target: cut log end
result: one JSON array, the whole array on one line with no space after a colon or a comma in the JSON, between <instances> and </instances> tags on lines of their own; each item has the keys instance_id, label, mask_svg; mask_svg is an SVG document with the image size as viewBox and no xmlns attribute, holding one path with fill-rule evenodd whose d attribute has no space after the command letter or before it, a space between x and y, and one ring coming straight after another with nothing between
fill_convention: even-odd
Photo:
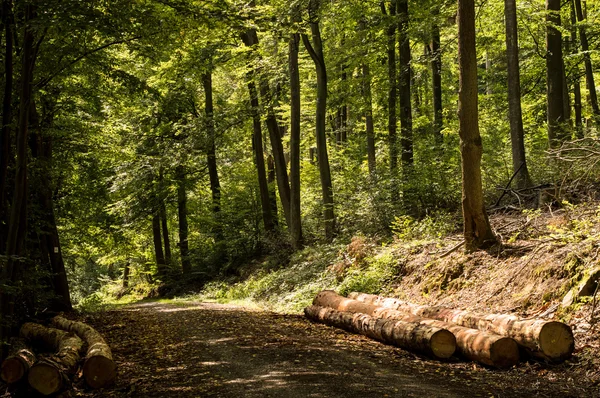
<instances>
[{"instance_id":1,"label":"cut log end","mask_svg":"<svg viewBox=\"0 0 600 398\"><path fill-rule=\"evenodd\" d=\"M63 385L63 377L59 370L55 367L49 364L43 362L39 362L30 369L28 377L28 381L31 386L32 387L43 395L50 395L60 391Z\"/></svg>"},{"instance_id":2,"label":"cut log end","mask_svg":"<svg viewBox=\"0 0 600 398\"><path fill-rule=\"evenodd\" d=\"M491 365L501 369L507 369L512 367L518 363L520 358L518 344L511 338L500 338L493 343L490 349L490 355Z\"/></svg>"},{"instance_id":3,"label":"cut log end","mask_svg":"<svg viewBox=\"0 0 600 398\"><path fill-rule=\"evenodd\" d=\"M105 387L111 385L114 381L116 377L116 366L114 361L104 356L93 356L86 359L83 368L83 373L87 384L91 387L96 389Z\"/></svg>"},{"instance_id":4,"label":"cut log end","mask_svg":"<svg viewBox=\"0 0 600 398\"><path fill-rule=\"evenodd\" d=\"M15 358L7 358L2 364L1 370L0 372L2 380L9 384L16 383L25 375L26 371L25 367L19 359Z\"/></svg>"},{"instance_id":5,"label":"cut log end","mask_svg":"<svg viewBox=\"0 0 600 398\"><path fill-rule=\"evenodd\" d=\"M571 328L566 324L559 322L548 322L541 328L539 340L540 350L545 357L552 361L559 362L569 358L572 354L574 350L574 337Z\"/></svg>"},{"instance_id":6,"label":"cut log end","mask_svg":"<svg viewBox=\"0 0 600 398\"><path fill-rule=\"evenodd\" d=\"M431 349L435 357L442 359L447 359L451 357L454 353L456 349L456 339L453 333L444 329L442 329L433 334L431 338Z\"/></svg>"}]
</instances>

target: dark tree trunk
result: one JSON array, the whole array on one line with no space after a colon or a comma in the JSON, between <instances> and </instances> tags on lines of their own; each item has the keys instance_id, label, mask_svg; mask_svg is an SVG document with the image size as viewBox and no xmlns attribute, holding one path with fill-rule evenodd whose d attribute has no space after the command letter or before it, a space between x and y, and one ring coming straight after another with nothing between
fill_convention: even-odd
<instances>
[{"instance_id":1,"label":"dark tree trunk","mask_svg":"<svg viewBox=\"0 0 600 398\"><path fill-rule=\"evenodd\" d=\"M3 108L2 127L0 141L0 252L4 252L7 238L8 210L6 194L7 182L8 173L7 173L9 161L12 155L11 146L12 101L13 77L13 40L11 24L12 0L4 0L2 6L2 21L5 31L5 56L4 60L5 66L4 70L5 82L3 101Z\"/></svg>"},{"instance_id":2,"label":"dark tree trunk","mask_svg":"<svg viewBox=\"0 0 600 398\"><path fill-rule=\"evenodd\" d=\"M491 229L484 205L481 176L481 167L482 145L478 124L478 94L477 65L475 41L475 13L474 0L458 0L458 54L460 75L459 80L459 102L458 106L459 118L459 133L461 142L462 182L463 189L462 200L465 246L468 251L488 247L496 243L496 239Z\"/></svg>"},{"instance_id":3,"label":"dark tree trunk","mask_svg":"<svg viewBox=\"0 0 600 398\"><path fill-rule=\"evenodd\" d=\"M278 225L278 205L277 203L276 180L275 163L272 155L267 156L267 177L270 208L273 215L273 221L275 225Z\"/></svg>"},{"instance_id":4,"label":"dark tree trunk","mask_svg":"<svg viewBox=\"0 0 600 398\"><path fill-rule=\"evenodd\" d=\"M179 243L180 254L182 263L182 272L188 275L191 271L191 262L189 256L188 229L187 208L187 179L185 167L180 165L176 170L178 187L178 209Z\"/></svg>"},{"instance_id":5,"label":"dark tree trunk","mask_svg":"<svg viewBox=\"0 0 600 398\"><path fill-rule=\"evenodd\" d=\"M526 162L524 142L524 134L522 118L520 84L520 79L518 49L518 39L516 5L516 0L505 0L506 45L507 49L508 91L509 118L511 133L511 141L512 155L513 173L517 173L515 179L517 188L524 188L531 186L531 182Z\"/></svg>"},{"instance_id":6,"label":"dark tree trunk","mask_svg":"<svg viewBox=\"0 0 600 398\"><path fill-rule=\"evenodd\" d=\"M261 204L263 224L266 231L272 231L275 225L273 220L273 216L270 202L269 191L265 166L263 146L262 125L260 115L260 106L258 96L258 92L255 83L255 72L251 71L247 73L248 86L253 123L253 137L252 141L254 156L254 161L256 166ZM252 45L251 37L249 33L243 33L242 38L243 42L248 46Z\"/></svg>"},{"instance_id":7,"label":"dark tree trunk","mask_svg":"<svg viewBox=\"0 0 600 398\"><path fill-rule=\"evenodd\" d=\"M130 265L127 261L124 266L123 273L122 287L126 290L129 286Z\"/></svg>"},{"instance_id":8,"label":"dark tree trunk","mask_svg":"<svg viewBox=\"0 0 600 398\"><path fill-rule=\"evenodd\" d=\"M317 0L311 0L309 5L311 17L309 24L311 30L312 40L312 44L307 35L302 34L302 40L316 67L317 81L316 131L317 152L322 192L324 210L325 238L328 242L332 241L335 235L335 224L333 191L327 147L326 126L327 92L327 75L319 24L317 14L319 10L320 2Z\"/></svg>"},{"instance_id":9,"label":"dark tree trunk","mask_svg":"<svg viewBox=\"0 0 600 398\"><path fill-rule=\"evenodd\" d=\"M546 0L546 9L547 13L546 20L547 25L546 36L547 51L546 56L547 78L547 107L548 137L550 146L556 146L566 138L566 133L565 128L566 118L564 112L564 105L563 80L564 76L562 50L562 40L560 31L556 28L561 25L560 12L560 8L561 4L560 0Z\"/></svg>"},{"instance_id":10,"label":"dark tree trunk","mask_svg":"<svg viewBox=\"0 0 600 398\"><path fill-rule=\"evenodd\" d=\"M579 23L579 28L581 49L584 55L585 72L590 103L593 113L597 119L600 115L600 110L598 104L593 71L589 49L589 45L584 23L585 20L580 0L574 0L577 19Z\"/></svg>"},{"instance_id":11,"label":"dark tree trunk","mask_svg":"<svg viewBox=\"0 0 600 398\"><path fill-rule=\"evenodd\" d=\"M433 104L434 120L433 124L434 128L434 135L438 143L443 143L443 137L441 132L443 128L443 115L442 92L442 81L441 77L442 63L442 57L440 45L440 31L437 19L439 15L439 6L433 7L433 15L434 21L432 27L432 33L431 52L432 58L431 62L433 91Z\"/></svg>"},{"instance_id":12,"label":"dark tree trunk","mask_svg":"<svg viewBox=\"0 0 600 398\"><path fill-rule=\"evenodd\" d=\"M22 48L21 88L19 110L19 119L17 135L16 168L15 184L8 230L6 249L6 259L2 260L2 271L0 283L10 286L15 284L20 265L13 257L21 255L26 227L26 211L28 203L27 196L27 166L28 128L30 105L32 94L33 71L35 63L34 50L34 34L30 24L34 16L34 7L28 4L25 9L25 21L26 25ZM9 335L10 325L14 312L14 296L3 290L0 294L0 315L5 322L0 326L0 342ZM2 347L0 354L4 354L4 347Z\"/></svg>"},{"instance_id":13,"label":"dark tree trunk","mask_svg":"<svg viewBox=\"0 0 600 398\"><path fill-rule=\"evenodd\" d=\"M300 121L301 115L300 77L298 60L300 36L296 33L292 33L290 37L289 46L289 63L290 85L290 220L289 229L292 241L292 246L297 250L303 247L303 240L301 220L300 159L300 151L301 129Z\"/></svg>"},{"instance_id":14,"label":"dark tree trunk","mask_svg":"<svg viewBox=\"0 0 600 398\"><path fill-rule=\"evenodd\" d=\"M582 109L581 93L580 82L579 67L577 66L574 73L573 85L574 99L575 122L576 132L576 136L578 139L583 138ZM570 13L571 23L571 32L572 54L578 54L577 41L577 21L575 7L575 1L572 0L570 5L571 7Z\"/></svg>"},{"instance_id":15,"label":"dark tree trunk","mask_svg":"<svg viewBox=\"0 0 600 398\"><path fill-rule=\"evenodd\" d=\"M408 0L398 0L399 25L398 29L399 33L398 37L399 45L399 90L401 137L401 144L402 152L401 156L403 168L404 178L406 180L408 168L413 164L412 110L411 101L411 55L410 42L408 34L409 20Z\"/></svg>"},{"instance_id":16,"label":"dark tree trunk","mask_svg":"<svg viewBox=\"0 0 600 398\"><path fill-rule=\"evenodd\" d=\"M152 228L155 257L159 277L166 277L166 263L163 250L161 235L160 217L157 211L155 211L152 217Z\"/></svg>"},{"instance_id":17,"label":"dark tree trunk","mask_svg":"<svg viewBox=\"0 0 600 398\"><path fill-rule=\"evenodd\" d=\"M213 233L215 236L215 240L219 242L223 240L220 216L221 208L221 190L217 167L216 156L215 137L214 114L213 99L212 76L211 71L202 75L202 79L205 96L205 106L207 145L206 150L211 192L212 194L212 209L214 220Z\"/></svg>"},{"instance_id":18,"label":"dark tree trunk","mask_svg":"<svg viewBox=\"0 0 600 398\"><path fill-rule=\"evenodd\" d=\"M387 30L387 48L388 70L388 133L390 156L390 169L393 177L396 172L398 159L397 136L397 121L396 114L397 92L396 55L395 57L396 33L396 23L392 20ZM391 0L389 6L389 16L396 16L396 0ZM385 8L382 1L382 9L385 13Z\"/></svg>"},{"instance_id":19,"label":"dark tree trunk","mask_svg":"<svg viewBox=\"0 0 600 398\"><path fill-rule=\"evenodd\" d=\"M372 103L371 80L370 68L368 62L366 61L362 63L363 85L363 95L365 102L365 116L366 124L367 146L367 154L369 173L374 176L376 169L376 162L375 139L373 118Z\"/></svg>"},{"instance_id":20,"label":"dark tree trunk","mask_svg":"<svg viewBox=\"0 0 600 398\"><path fill-rule=\"evenodd\" d=\"M266 123L269 134L274 160L279 195L287 225L290 226L290 188L285 157L283 147L281 132L272 104L272 93L269 87L268 81L264 73L259 73L259 88L263 106L266 110ZM258 45L258 37L255 29L249 29L245 36L245 44L250 47Z\"/></svg>"},{"instance_id":21,"label":"dark tree trunk","mask_svg":"<svg viewBox=\"0 0 600 398\"><path fill-rule=\"evenodd\" d=\"M172 257L170 241L167 218L166 208L164 198L161 198L159 202L159 209L163 240L164 244L164 248L165 262L166 265L172 265Z\"/></svg>"}]
</instances>

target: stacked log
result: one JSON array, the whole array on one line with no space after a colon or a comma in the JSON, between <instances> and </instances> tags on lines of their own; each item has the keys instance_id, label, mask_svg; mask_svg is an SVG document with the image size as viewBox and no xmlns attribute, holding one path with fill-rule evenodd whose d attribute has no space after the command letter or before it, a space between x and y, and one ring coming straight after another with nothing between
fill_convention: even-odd
<instances>
[{"instance_id":1,"label":"stacked log","mask_svg":"<svg viewBox=\"0 0 600 398\"><path fill-rule=\"evenodd\" d=\"M55 353L39 360L30 368L28 376L28 382L37 391L44 395L54 394L62 389L66 380L68 380L67 374L73 373L76 368L80 358L79 353L82 349L83 343L81 339L73 334L62 330L51 328L47 328L41 325L34 323L24 323L20 330L20 336L33 343L43 346L45 350Z\"/></svg>"},{"instance_id":2,"label":"stacked log","mask_svg":"<svg viewBox=\"0 0 600 398\"><path fill-rule=\"evenodd\" d=\"M9 356L4 360L0 369L0 377L8 384L18 383L27 373L36 361L36 356L32 349L27 345L24 339L20 338L12 338L9 344L10 346Z\"/></svg>"},{"instance_id":3,"label":"stacked log","mask_svg":"<svg viewBox=\"0 0 600 398\"><path fill-rule=\"evenodd\" d=\"M90 326L82 322L72 321L60 316L57 316L52 319L52 324L62 329L67 330L76 334L85 341L88 347L83 368L83 374L87 384L93 388L101 388L109 385L113 383L116 377L116 366L113 360L110 348L100 333Z\"/></svg>"},{"instance_id":4,"label":"stacked log","mask_svg":"<svg viewBox=\"0 0 600 398\"><path fill-rule=\"evenodd\" d=\"M397 321L442 329L454 333L458 353L468 359L490 366L501 368L508 368L514 366L519 360L519 348L513 339L437 320L428 319L412 314L378 306L343 297L333 291L327 290L319 293L313 301L313 305L330 308L343 312L357 314L365 314L376 319ZM400 347L411 349L409 344ZM360 333L360 331L350 330Z\"/></svg>"},{"instance_id":5,"label":"stacked log","mask_svg":"<svg viewBox=\"0 0 600 398\"><path fill-rule=\"evenodd\" d=\"M419 324L418 322L407 322L400 320L388 320L375 318L365 314L344 312L328 308L313 305L305 308L304 312L308 318L355 333L362 334L374 339L403 348L423 353L438 359L446 359L452 356L456 348L456 341L452 333L444 329L433 326Z\"/></svg>"},{"instance_id":6,"label":"stacked log","mask_svg":"<svg viewBox=\"0 0 600 398\"><path fill-rule=\"evenodd\" d=\"M532 356L558 363L570 358L574 350L574 338L572 330L569 326L561 322L538 319L521 319L515 315L503 314L479 314L461 310L437 306L421 306L395 299L361 293L352 293L348 296L366 305L370 304L398 310L420 316L439 320L512 338Z\"/></svg>"}]
</instances>

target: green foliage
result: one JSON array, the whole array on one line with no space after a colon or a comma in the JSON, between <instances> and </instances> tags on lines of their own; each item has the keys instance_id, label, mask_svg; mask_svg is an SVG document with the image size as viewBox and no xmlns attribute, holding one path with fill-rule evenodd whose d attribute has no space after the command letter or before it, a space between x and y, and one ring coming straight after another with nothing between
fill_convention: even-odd
<instances>
[{"instance_id":1,"label":"green foliage","mask_svg":"<svg viewBox=\"0 0 600 398\"><path fill-rule=\"evenodd\" d=\"M391 226L394 236L398 239L403 241L416 240L433 240L442 238L457 230L457 215L454 213L450 213L442 211L434 211L418 221L409 216L397 216Z\"/></svg>"}]
</instances>

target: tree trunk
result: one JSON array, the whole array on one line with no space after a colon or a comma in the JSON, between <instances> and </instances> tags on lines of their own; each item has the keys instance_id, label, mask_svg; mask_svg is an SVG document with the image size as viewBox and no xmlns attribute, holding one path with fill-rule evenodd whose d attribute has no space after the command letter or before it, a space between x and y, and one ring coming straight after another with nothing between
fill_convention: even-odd
<instances>
[{"instance_id":1,"label":"tree trunk","mask_svg":"<svg viewBox=\"0 0 600 398\"><path fill-rule=\"evenodd\" d=\"M584 22L585 20L580 0L574 0L577 19L579 23L579 28L581 49L583 53L584 57L585 70L587 86L589 94L589 98L593 113L597 119L600 115L600 110L598 104L593 71L589 49L589 45Z\"/></svg>"},{"instance_id":2,"label":"tree trunk","mask_svg":"<svg viewBox=\"0 0 600 398\"><path fill-rule=\"evenodd\" d=\"M369 173L374 176L376 169L376 158L375 139L373 117L372 104L371 81L370 67L367 61L362 63L363 85L363 95L365 102L365 115L366 125L367 147L367 154Z\"/></svg>"},{"instance_id":3,"label":"tree trunk","mask_svg":"<svg viewBox=\"0 0 600 398\"><path fill-rule=\"evenodd\" d=\"M71 321L59 316L52 318L52 324L64 330L74 333L86 342L87 350L85 360L83 367L83 374L87 384L94 389L105 387L112 384L116 377L116 365L113 360L110 348L100 333L90 326L81 322Z\"/></svg>"},{"instance_id":4,"label":"tree trunk","mask_svg":"<svg viewBox=\"0 0 600 398\"><path fill-rule=\"evenodd\" d=\"M32 366L29 372L28 379L29 384L37 391L44 395L54 394L62 389L65 377L65 373L73 373L76 369L80 358L79 354L83 346L83 341L78 337L62 330L51 328L47 328L41 325L34 323L26 323L21 327L20 334L21 336L34 344L41 345L47 350L54 351L53 355L37 362Z\"/></svg>"},{"instance_id":5,"label":"tree trunk","mask_svg":"<svg viewBox=\"0 0 600 398\"><path fill-rule=\"evenodd\" d=\"M332 291L325 290L319 293L313 301L313 305L331 308L338 311L367 314L372 317L420 324L447 330L453 333L456 338L456 345L461 355L468 359L499 368L508 368L516 364L519 359L519 352L517 344L510 338L455 325L450 323L428 319L420 315L412 314L408 311L400 311L353 299L343 297Z\"/></svg>"},{"instance_id":6,"label":"tree trunk","mask_svg":"<svg viewBox=\"0 0 600 398\"><path fill-rule=\"evenodd\" d=\"M123 289L127 289L129 286L130 265L129 261L126 261L123 270L123 274L122 287Z\"/></svg>"},{"instance_id":7,"label":"tree trunk","mask_svg":"<svg viewBox=\"0 0 600 398\"><path fill-rule=\"evenodd\" d=\"M300 166L301 116L301 95L300 78L298 58L299 50L300 36L296 33L292 33L290 37L289 46L289 63L290 85L290 220L289 229L292 241L292 245L295 250L300 250L303 246L303 238L301 220L301 199Z\"/></svg>"},{"instance_id":8,"label":"tree trunk","mask_svg":"<svg viewBox=\"0 0 600 398\"><path fill-rule=\"evenodd\" d=\"M275 163L272 155L267 156L267 178L269 194L269 200L271 211L273 215L273 221L275 225L279 225L278 218L278 210L276 186L277 185L276 180Z\"/></svg>"},{"instance_id":9,"label":"tree trunk","mask_svg":"<svg viewBox=\"0 0 600 398\"><path fill-rule=\"evenodd\" d=\"M202 79L205 96L205 114L207 122L206 124L207 144L206 152L212 198L212 210L214 219L213 232L216 241L219 242L223 240L220 216L221 208L221 190L218 173L216 159L215 134L213 98L212 77L211 71L202 75Z\"/></svg>"},{"instance_id":10,"label":"tree trunk","mask_svg":"<svg viewBox=\"0 0 600 398\"><path fill-rule=\"evenodd\" d=\"M249 72L247 75L248 83L248 87L250 95L250 102L252 111L253 127L253 133L252 144L254 155L254 160L257 171L262 214L263 224L266 231L272 231L274 227L273 217L271 209L270 198L265 166L263 146L262 130L259 107L258 93L254 81L254 73Z\"/></svg>"},{"instance_id":11,"label":"tree trunk","mask_svg":"<svg viewBox=\"0 0 600 398\"><path fill-rule=\"evenodd\" d=\"M157 266L158 273L161 278L166 277L166 263L163 250L161 235L160 218L157 212L155 212L152 217L152 225L153 241L155 254L155 258Z\"/></svg>"},{"instance_id":12,"label":"tree trunk","mask_svg":"<svg viewBox=\"0 0 600 398\"><path fill-rule=\"evenodd\" d=\"M395 52L396 38L396 23L392 20L387 30L387 49L388 71L388 133L390 156L390 170L393 178L397 170L398 155L397 144L397 124L396 113L397 91L396 60ZM396 16L396 0L391 0L389 6L389 16ZM382 8L385 14L384 2L382 2ZM396 200L395 194L393 200Z\"/></svg>"},{"instance_id":13,"label":"tree trunk","mask_svg":"<svg viewBox=\"0 0 600 398\"><path fill-rule=\"evenodd\" d=\"M413 152L411 90L411 59L410 40L408 35L409 19L408 0L398 0L399 28L398 26L399 56L399 91L400 113L402 160L404 179L406 183L408 169L413 163Z\"/></svg>"},{"instance_id":14,"label":"tree trunk","mask_svg":"<svg viewBox=\"0 0 600 398\"><path fill-rule=\"evenodd\" d=\"M441 77L442 63L442 57L440 45L440 31L437 19L439 18L439 6L435 6L432 11L432 16L434 20L432 27L432 33L431 52L432 58L431 62L433 91L434 135L437 143L440 144L443 142L443 137L441 132L443 128L443 114L442 91L442 81Z\"/></svg>"},{"instance_id":15,"label":"tree trunk","mask_svg":"<svg viewBox=\"0 0 600 398\"><path fill-rule=\"evenodd\" d=\"M516 0L505 0L506 44L507 48L508 94L509 116L511 140L513 173L517 173L515 180L517 188L522 189L532 185L528 170L526 160L524 142L524 136L521 105L520 80L518 48L518 36L516 6Z\"/></svg>"},{"instance_id":16,"label":"tree trunk","mask_svg":"<svg viewBox=\"0 0 600 398\"><path fill-rule=\"evenodd\" d=\"M187 192L186 171L183 165L177 167L176 171L178 187L178 216L179 238L179 246L182 265L182 270L183 274L189 274L191 271L191 262L189 256L188 229L187 208Z\"/></svg>"},{"instance_id":17,"label":"tree trunk","mask_svg":"<svg viewBox=\"0 0 600 398\"><path fill-rule=\"evenodd\" d=\"M2 268L0 283L11 286L15 283L18 273L15 268L19 267L19 263L15 260L15 256L20 256L25 236L26 224L26 211L28 203L27 196L27 162L28 130L30 103L32 92L33 71L35 63L35 59L33 50L34 38L31 22L34 18L34 8L31 4L25 7L25 26L22 53L21 91L20 96L18 133L17 131L16 171L12 204L7 238L6 253L7 258L1 262ZM0 315L5 322L0 326L0 343L9 335L10 325L14 311L14 295L7 293L4 289L0 294ZM0 351L0 357L4 357L4 347Z\"/></svg>"},{"instance_id":18,"label":"tree trunk","mask_svg":"<svg viewBox=\"0 0 600 398\"><path fill-rule=\"evenodd\" d=\"M505 314L495 314L483 315L460 310L441 307L420 306L395 299L360 293L351 293L349 297L362 302L410 313L424 317L431 318L512 338L520 345L524 347L534 356L556 362L564 361L572 355L574 348L574 341L573 334L569 326L560 322L532 319L522 320L513 315Z\"/></svg>"},{"instance_id":19,"label":"tree trunk","mask_svg":"<svg viewBox=\"0 0 600 398\"><path fill-rule=\"evenodd\" d=\"M32 349L28 346L24 340L19 338L11 338L9 345L9 354L2 364L0 371L0 375L3 381L9 384L17 383L25 376L36 361L36 356Z\"/></svg>"},{"instance_id":20,"label":"tree trunk","mask_svg":"<svg viewBox=\"0 0 600 398\"><path fill-rule=\"evenodd\" d=\"M577 65L574 74L573 84L574 88L574 106L575 116L576 138L580 139L584 137L583 131L582 114L582 107L579 68ZM571 24L571 41L573 46L572 49L572 54L578 54L577 41L577 27L576 29L577 21L575 7L575 1L572 0L570 4L571 8L570 12Z\"/></svg>"},{"instance_id":21,"label":"tree trunk","mask_svg":"<svg viewBox=\"0 0 600 398\"><path fill-rule=\"evenodd\" d=\"M164 246L165 264L169 266L172 265L172 257L169 233L167 219L166 208L164 198L160 198L159 211L163 240Z\"/></svg>"},{"instance_id":22,"label":"tree trunk","mask_svg":"<svg viewBox=\"0 0 600 398\"><path fill-rule=\"evenodd\" d=\"M458 106L459 118L459 132L461 144L462 182L462 205L464 224L464 234L466 251L470 251L488 247L496 243L496 238L492 231L484 205L481 176L481 167L482 145L478 123L478 95L477 66L475 42L475 13L473 0L458 0L458 52L460 77L459 82L459 102Z\"/></svg>"},{"instance_id":23,"label":"tree trunk","mask_svg":"<svg viewBox=\"0 0 600 398\"><path fill-rule=\"evenodd\" d=\"M3 0L2 7L2 21L5 31L5 45L4 70L5 82L3 100L2 127L0 141L0 252L4 252L6 244L7 234L8 212L7 200L6 195L8 171L8 164L12 154L11 143L12 103L13 75L14 73L13 66L13 39L11 26L12 0Z\"/></svg>"},{"instance_id":24,"label":"tree trunk","mask_svg":"<svg viewBox=\"0 0 600 398\"><path fill-rule=\"evenodd\" d=\"M416 322L407 322L399 320L387 320L375 318L365 314L344 312L332 309L313 305L305 308L305 315L310 319L317 321L352 332L361 334L377 340L409 350L423 353L438 359L446 359L452 356L456 348L456 342L454 336L449 331L439 328L420 324Z\"/></svg>"},{"instance_id":25,"label":"tree trunk","mask_svg":"<svg viewBox=\"0 0 600 398\"><path fill-rule=\"evenodd\" d=\"M565 140L567 135L565 129L566 118L564 112L563 76L564 76L562 49L562 41L561 34L557 27L561 26L560 10L561 4L561 0L546 0L546 41L547 49L546 58L547 80L547 107L548 137L550 146L555 147Z\"/></svg>"},{"instance_id":26,"label":"tree trunk","mask_svg":"<svg viewBox=\"0 0 600 398\"><path fill-rule=\"evenodd\" d=\"M321 183L324 212L325 236L326 241L331 242L335 235L334 199L329 160L327 149L326 124L327 94L327 76L320 31L318 19L316 15L319 9L319 1L315 0L311 0L309 8L311 9L311 19L309 23L312 37L312 45L306 35L302 34L302 40L316 67L317 81L316 131L316 136L318 163Z\"/></svg>"}]
</instances>

